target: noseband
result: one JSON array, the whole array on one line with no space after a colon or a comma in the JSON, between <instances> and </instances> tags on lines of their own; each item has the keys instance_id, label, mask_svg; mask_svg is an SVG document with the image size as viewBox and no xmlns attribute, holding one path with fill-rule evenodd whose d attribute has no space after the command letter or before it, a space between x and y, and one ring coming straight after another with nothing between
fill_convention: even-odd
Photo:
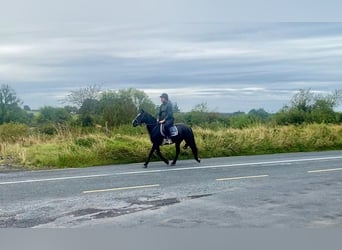
<instances>
[{"instance_id":1,"label":"noseband","mask_svg":"<svg viewBox=\"0 0 342 250\"><path fill-rule=\"evenodd\" d=\"M139 125L142 125L142 122L141 122L143 119L145 115L145 113L139 113L134 120L133 123L135 122ZM142 116L139 122L138 123L137 118L140 116Z\"/></svg>"},{"instance_id":2,"label":"noseband","mask_svg":"<svg viewBox=\"0 0 342 250\"><path fill-rule=\"evenodd\" d=\"M142 125L144 123L148 126L153 125L155 125L155 123L151 123L142 122L142 121L145 117L146 113L145 112L143 113L139 113L136 118L135 118L133 122L137 122L138 125ZM139 122L138 123L137 118L140 116L142 116Z\"/></svg>"}]
</instances>

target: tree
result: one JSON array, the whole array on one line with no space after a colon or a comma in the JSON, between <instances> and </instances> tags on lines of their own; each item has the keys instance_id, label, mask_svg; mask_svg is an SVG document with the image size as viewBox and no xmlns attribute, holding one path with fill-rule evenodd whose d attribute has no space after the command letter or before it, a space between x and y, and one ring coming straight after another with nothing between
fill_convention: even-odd
<instances>
[{"instance_id":1,"label":"tree","mask_svg":"<svg viewBox=\"0 0 342 250\"><path fill-rule=\"evenodd\" d=\"M38 123L43 124L49 123L64 124L71 121L72 117L70 113L66 110L63 108L57 108L48 106L44 106L46 107L41 108L37 119Z\"/></svg>"},{"instance_id":2,"label":"tree","mask_svg":"<svg viewBox=\"0 0 342 250\"><path fill-rule=\"evenodd\" d=\"M261 108L259 109L253 109L249 111L248 115L259 118L260 119L263 121L265 121L269 118L270 114L263 109Z\"/></svg>"},{"instance_id":3,"label":"tree","mask_svg":"<svg viewBox=\"0 0 342 250\"><path fill-rule=\"evenodd\" d=\"M69 95L64 99L64 102L67 102L72 104L78 107L80 107L83 105L84 101L89 99L92 100L98 100L99 97L101 92L101 86L94 84L96 85L90 85L84 88L79 88L81 89L71 91Z\"/></svg>"},{"instance_id":4,"label":"tree","mask_svg":"<svg viewBox=\"0 0 342 250\"><path fill-rule=\"evenodd\" d=\"M303 90L305 89L300 89L299 92L294 95L291 100L292 108L306 112L310 112L311 110L311 108L314 102L314 95L311 90L312 89Z\"/></svg>"},{"instance_id":5,"label":"tree","mask_svg":"<svg viewBox=\"0 0 342 250\"><path fill-rule=\"evenodd\" d=\"M176 113L180 113L181 111L179 107L177 102L176 101L173 105L173 112Z\"/></svg>"},{"instance_id":6,"label":"tree","mask_svg":"<svg viewBox=\"0 0 342 250\"><path fill-rule=\"evenodd\" d=\"M183 122L187 123L191 125L207 125L210 123L217 122L220 118L219 114L215 112L210 112L207 103L203 103L197 104L190 112L186 113L182 116L178 114L177 115L177 119L181 120Z\"/></svg>"},{"instance_id":7,"label":"tree","mask_svg":"<svg viewBox=\"0 0 342 250\"><path fill-rule=\"evenodd\" d=\"M291 106L285 106L273 117L277 124L288 124L317 123L334 123L338 122L339 118L337 114L334 110L342 100L342 90L335 90L333 93L324 95L322 94L317 94L313 93L310 89L306 90L299 90L299 92L294 95L291 101Z\"/></svg>"},{"instance_id":8,"label":"tree","mask_svg":"<svg viewBox=\"0 0 342 250\"><path fill-rule=\"evenodd\" d=\"M29 117L27 113L23 110L20 108L21 102L21 100L16 96L16 92L8 85L1 85L0 92L0 124L12 122L27 123L29 122Z\"/></svg>"},{"instance_id":9,"label":"tree","mask_svg":"<svg viewBox=\"0 0 342 250\"><path fill-rule=\"evenodd\" d=\"M101 118L100 117L100 103L98 100L94 99L87 99L85 100L84 100L78 112L79 114L79 119L78 119L82 125L82 126L87 127L93 126L97 123L100 123Z\"/></svg>"},{"instance_id":10,"label":"tree","mask_svg":"<svg viewBox=\"0 0 342 250\"><path fill-rule=\"evenodd\" d=\"M72 106L68 105L63 107L65 108L64 109L71 114L76 114L78 112L78 108L76 106Z\"/></svg>"},{"instance_id":11,"label":"tree","mask_svg":"<svg viewBox=\"0 0 342 250\"><path fill-rule=\"evenodd\" d=\"M261 119L255 116L254 116L247 114L241 114L237 115L234 115L230 117L230 127L235 128L241 129L249 127L256 124L260 124L261 123Z\"/></svg>"},{"instance_id":12,"label":"tree","mask_svg":"<svg viewBox=\"0 0 342 250\"><path fill-rule=\"evenodd\" d=\"M318 123L332 123L336 122L337 119L336 114L333 109L333 105L331 101L327 99L321 98L323 99L317 99L312 107L311 116L312 114L312 121Z\"/></svg>"},{"instance_id":13,"label":"tree","mask_svg":"<svg viewBox=\"0 0 342 250\"><path fill-rule=\"evenodd\" d=\"M128 89L119 90L118 92L119 96L124 97L128 98L126 99L131 99L136 108L136 113L139 109L143 109L146 111L150 113L153 113L155 110L155 105L144 91L133 88L130 88Z\"/></svg>"},{"instance_id":14,"label":"tree","mask_svg":"<svg viewBox=\"0 0 342 250\"><path fill-rule=\"evenodd\" d=\"M155 106L148 96L142 91L135 89L130 88L117 91L108 91L102 94L100 98L100 107L103 121L107 123L110 126L115 126L130 123L139 110L137 109L143 109L152 114L155 110Z\"/></svg>"},{"instance_id":15,"label":"tree","mask_svg":"<svg viewBox=\"0 0 342 250\"><path fill-rule=\"evenodd\" d=\"M30 106L26 105L24 105L23 109L26 111L31 111L31 110Z\"/></svg>"},{"instance_id":16,"label":"tree","mask_svg":"<svg viewBox=\"0 0 342 250\"><path fill-rule=\"evenodd\" d=\"M209 112L208 104L205 102L195 105L195 107L190 111L195 112L200 112L204 113Z\"/></svg>"}]
</instances>

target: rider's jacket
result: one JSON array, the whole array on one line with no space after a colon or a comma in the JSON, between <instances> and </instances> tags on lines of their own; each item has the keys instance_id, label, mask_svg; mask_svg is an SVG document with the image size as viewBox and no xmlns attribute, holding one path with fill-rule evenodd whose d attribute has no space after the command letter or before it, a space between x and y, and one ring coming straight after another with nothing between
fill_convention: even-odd
<instances>
[{"instance_id":1,"label":"rider's jacket","mask_svg":"<svg viewBox=\"0 0 342 250\"><path fill-rule=\"evenodd\" d=\"M158 117L159 120L169 120L174 119L173 114L173 110L172 103L169 101L166 102L161 104Z\"/></svg>"}]
</instances>

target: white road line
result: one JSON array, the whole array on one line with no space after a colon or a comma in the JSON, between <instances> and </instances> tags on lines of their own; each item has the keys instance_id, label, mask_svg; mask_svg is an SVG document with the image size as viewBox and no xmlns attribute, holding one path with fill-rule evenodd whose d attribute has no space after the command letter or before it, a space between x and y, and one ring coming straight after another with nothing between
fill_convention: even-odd
<instances>
[{"instance_id":1,"label":"white road line","mask_svg":"<svg viewBox=\"0 0 342 250\"><path fill-rule=\"evenodd\" d=\"M215 180L218 181L223 181L236 180L247 179L260 178L264 178L270 176L268 175L258 175L256 176L246 176L236 177L220 178Z\"/></svg>"},{"instance_id":2,"label":"white road line","mask_svg":"<svg viewBox=\"0 0 342 250\"><path fill-rule=\"evenodd\" d=\"M158 187L161 185L157 184L153 184L153 185L134 186L126 187L113 188L109 189L96 190L84 191L83 194L97 193L102 192L118 191L129 190L138 189L149 188Z\"/></svg>"},{"instance_id":3,"label":"white road line","mask_svg":"<svg viewBox=\"0 0 342 250\"><path fill-rule=\"evenodd\" d=\"M0 185L5 185L16 184L27 183L44 182L54 181L63 180L80 179L93 178L98 177L102 177L111 176L114 174L102 174L98 175L93 175L79 176L75 176L63 177L55 178L37 179L25 180L19 181L1 182L0 181Z\"/></svg>"},{"instance_id":4,"label":"white road line","mask_svg":"<svg viewBox=\"0 0 342 250\"><path fill-rule=\"evenodd\" d=\"M313 158L309 158L290 160L268 161L263 162L241 163L231 164L219 165L199 166L195 167L177 168L154 170L135 171L131 172L116 173L115 175L133 175L137 174L154 173L168 172L175 171L195 170L204 169L225 168L229 167L248 166L266 165L270 165L286 163L307 162L314 161L333 160L338 159L342 159L342 156L337 156L335 157L329 157Z\"/></svg>"},{"instance_id":5,"label":"white road line","mask_svg":"<svg viewBox=\"0 0 342 250\"><path fill-rule=\"evenodd\" d=\"M342 168L335 168L333 169L328 169L314 170L308 171L308 173L315 173L328 172L337 171L341 171L342 169Z\"/></svg>"},{"instance_id":6,"label":"white road line","mask_svg":"<svg viewBox=\"0 0 342 250\"><path fill-rule=\"evenodd\" d=\"M246 166L251 166L270 165L288 163L295 163L317 161L321 161L342 159L342 156L333 156L331 157L324 157L308 158L287 160L271 161L258 162L242 163L229 164L219 165L212 165L191 167L179 168L174 168L154 170L146 170L123 172L119 173L105 174L94 175L78 176L70 176L55 178L39 179L23 180L4 182L0 182L0 185L20 184L27 183L44 182L65 180L78 179L93 178L113 176L132 175L169 172L175 171L198 170L207 169L224 168Z\"/></svg>"}]
</instances>

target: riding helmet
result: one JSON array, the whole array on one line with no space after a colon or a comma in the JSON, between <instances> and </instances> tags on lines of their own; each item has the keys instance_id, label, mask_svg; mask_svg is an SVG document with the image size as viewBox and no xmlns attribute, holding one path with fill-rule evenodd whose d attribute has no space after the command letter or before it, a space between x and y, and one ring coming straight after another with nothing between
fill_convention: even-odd
<instances>
[{"instance_id":1,"label":"riding helmet","mask_svg":"<svg viewBox=\"0 0 342 250\"><path fill-rule=\"evenodd\" d=\"M168 100L168 94L166 93L162 93L160 97L161 98L166 98L164 99Z\"/></svg>"}]
</instances>

